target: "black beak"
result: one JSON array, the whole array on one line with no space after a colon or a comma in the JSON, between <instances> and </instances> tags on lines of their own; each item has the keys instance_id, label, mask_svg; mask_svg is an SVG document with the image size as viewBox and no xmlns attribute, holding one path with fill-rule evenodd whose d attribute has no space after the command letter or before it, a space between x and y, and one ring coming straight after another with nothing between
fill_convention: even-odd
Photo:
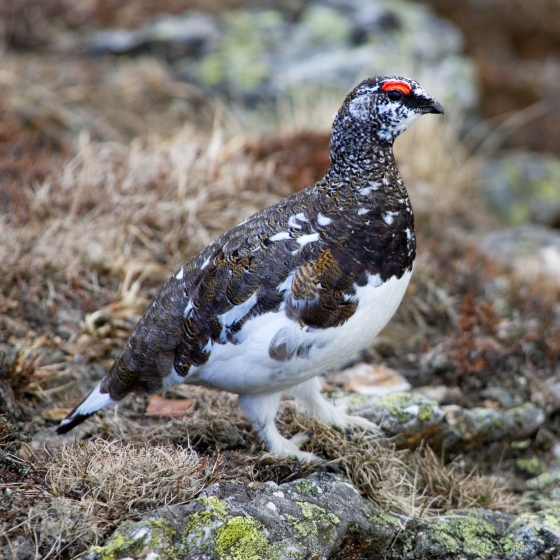
<instances>
[{"instance_id":1,"label":"black beak","mask_svg":"<svg viewBox=\"0 0 560 560\"><path fill-rule=\"evenodd\" d=\"M437 101L435 100L431 100L428 104L421 107L421 110L423 114L433 113L434 114L444 114L444 110L442 105Z\"/></svg>"}]
</instances>

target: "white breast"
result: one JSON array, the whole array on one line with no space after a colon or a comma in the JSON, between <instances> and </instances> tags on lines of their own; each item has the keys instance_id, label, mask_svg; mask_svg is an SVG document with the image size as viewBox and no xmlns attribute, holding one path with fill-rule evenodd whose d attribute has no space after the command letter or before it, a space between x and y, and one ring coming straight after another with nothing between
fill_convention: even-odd
<instances>
[{"instance_id":1,"label":"white breast","mask_svg":"<svg viewBox=\"0 0 560 560\"><path fill-rule=\"evenodd\" d=\"M325 330L302 328L295 322L287 318L283 311L265 314L246 322L239 334L240 344L213 344L208 362L199 368L191 368L185 382L200 384L240 394L271 393L288 388L317 375L336 369L351 355L367 346L392 317L401 302L412 272L406 272L399 280L395 276L382 284L377 277L371 277L367 285L356 289L356 296L359 301L356 311L343 325ZM308 352L284 362L278 362L269 356L270 342L282 328L282 338L293 347L309 347ZM183 381L173 370L166 384Z\"/></svg>"}]
</instances>

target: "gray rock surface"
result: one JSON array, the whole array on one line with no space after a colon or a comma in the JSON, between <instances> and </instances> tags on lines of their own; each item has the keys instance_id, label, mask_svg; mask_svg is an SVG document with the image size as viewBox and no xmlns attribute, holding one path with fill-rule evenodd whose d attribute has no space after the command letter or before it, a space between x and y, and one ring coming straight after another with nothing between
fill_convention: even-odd
<instances>
[{"instance_id":1,"label":"gray rock surface","mask_svg":"<svg viewBox=\"0 0 560 560\"><path fill-rule=\"evenodd\" d=\"M272 483L253 485L226 483L212 485L198 498L187 504L160 508L139 522L124 522L103 546L92 547L81 560L123 559L128 558L154 560L159 557L189 560L330 559L370 559L374 560L477 559L509 560L552 559L560 555L560 509L549 509L536 514L526 513L516 517L479 508L457 510L433 520L410 520L377 511L362 499L349 484L333 474L317 473L306 478L280 485Z\"/></svg>"},{"instance_id":2,"label":"gray rock surface","mask_svg":"<svg viewBox=\"0 0 560 560\"><path fill-rule=\"evenodd\" d=\"M516 150L508 152L501 157L487 162L482 167L482 180L483 190L491 208L498 212L510 225L520 225L531 222L549 226L560 226L560 158L550 154L541 154Z\"/></svg>"},{"instance_id":3,"label":"gray rock surface","mask_svg":"<svg viewBox=\"0 0 560 560\"><path fill-rule=\"evenodd\" d=\"M478 250L484 255L501 265L515 271L522 279L533 280L538 277L545 278L555 284L560 284L560 231L554 229L536 225L528 225L488 233L477 239Z\"/></svg>"},{"instance_id":4,"label":"gray rock surface","mask_svg":"<svg viewBox=\"0 0 560 560\"><path fill-rule=\"evenodd\" d=\"M97 34L88 45L91 53L135 54L144 52L159 53L170 62L178 75L205 88L215 89L235 99L251 103L262 100L274 103L279 95L296 92L303 88L327 88L339 93L347 91L365 77L384 73L414 76L449 109L460 113L474 108L478 98L474 67L461 53L464 41L459 31L450 23L434 15L428 7L404 0L316 0L307 4L297 21L291 21L280 10L232 10L217 18L192 11L181 16L160 18L137 31L114 30Z\"/></svg>"},{"instance_id":5,"label":"gray rock surface","mask_svg":"<svg viewBox=\"0 0 560 560\"><path fill-rule=\"evenodd\" d=\"M447 449L471 448L484 443L507 440L521 440L536 432L545 420L545 413L533 404L527 403L509 408L484 408L480 407L469 409L454 405L441 406L435 401L420 393L410 392L397 392L385 396L347 395L335 398L337 404L378 424L388 437L397 437L408 446L419 445L422 440L437 446L442 445Z\"/></svg>"}]
</instances>

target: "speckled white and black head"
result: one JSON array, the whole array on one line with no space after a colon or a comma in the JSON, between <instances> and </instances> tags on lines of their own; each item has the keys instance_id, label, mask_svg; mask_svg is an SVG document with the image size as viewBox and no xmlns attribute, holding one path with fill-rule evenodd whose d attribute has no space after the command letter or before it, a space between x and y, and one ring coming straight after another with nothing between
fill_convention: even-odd
<instances>
[{"instance_id":1,"label":"speckled white and black head","mask_svg":"<svg viewBox=\"0 0 560 560\"><path fill-rule=\"evenodd\" d=\"M408 78L383 76L369 79L364 81L349 94L344 105L336 116L342 128L358 126L361 130L368 129L370 133L380 141L391 143L415 121L421 116L428 113L443 114L443 107L416 82ZM355 122L348 123L348 119Z\"/></svg>"},{"instance_id":2,"label":"speckled white and black head","mask_svg":"<svg viewBox=\"0 0 560 560\"><path fill-rule=\"evenodd\" d=\"M349 356L365 348L391 318L400 303L412 273L416 252L413 211L391 149L394 139L423 113L443 113L442 107L413 80L386 76L366 79L349 94L335 118L329 156L331 164L325 176L315 184L255 214L221 236L181 267L168 281L142 316L113 366L94 391L65 418L57 431L64 433L96 411L119 401L132 391L152 392L177 383L197 384L239 394L239 402L271 453L313 459L279 434L274 423L282 393L293 395L318 421L343 428L354 426L376 429L367 419L347 415L322 398L317 376L340 367Z\"/></svg>"}]
</instances>

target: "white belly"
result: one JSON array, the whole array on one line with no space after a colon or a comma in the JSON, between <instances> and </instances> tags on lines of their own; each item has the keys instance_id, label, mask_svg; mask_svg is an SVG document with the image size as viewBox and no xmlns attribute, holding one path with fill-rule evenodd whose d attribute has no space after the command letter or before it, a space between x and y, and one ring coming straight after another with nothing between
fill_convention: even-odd
<instances>
[{"instance_id":1,"label":"white belly","mask_svg":"<svg viewBox=\"0 0 560 560\"><path fill-rule=\"evenodd\" d=\"M357 288L356 293L360 303L351 318L340 326L324 330L303 328L285 316L283 311L265 314L247 322L239 333L240 344L213 344L208 362L199 368L191 368L185 382L204 385L240 394L266 394L289 388L317 375L337 369L349 356L367 346L392 317L401 302L412 272L406 272L399 280L395 277L375 287L373 278L367 286ZM281 330L287 344L297 347L301 345L309 348L307 355L280 362L269 357L269 348L274 336ZM172 383L184 380L173 371L167 380Z\"/></svg>"}]
</instances>

